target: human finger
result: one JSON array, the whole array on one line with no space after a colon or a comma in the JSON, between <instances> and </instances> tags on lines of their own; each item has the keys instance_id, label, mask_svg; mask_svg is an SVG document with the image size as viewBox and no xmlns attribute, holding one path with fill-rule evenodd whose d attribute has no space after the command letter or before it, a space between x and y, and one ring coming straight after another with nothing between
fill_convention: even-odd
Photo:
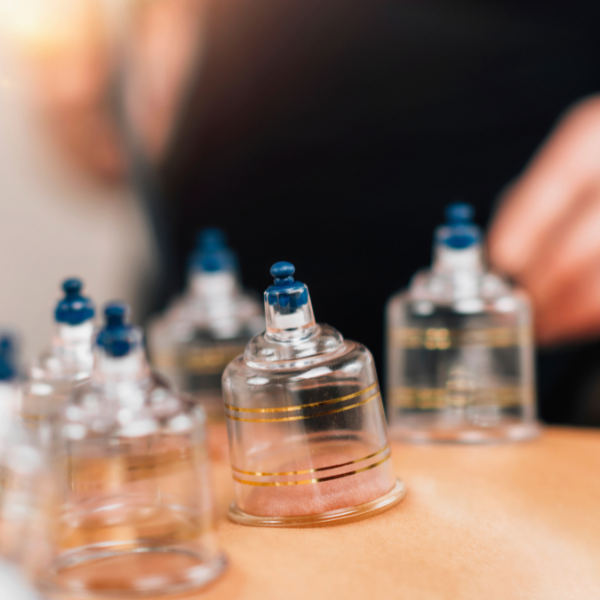
<instances>
[{"instance_id":1,"label":"human finger","mask_svg":"<svg viewBox=\"0 0 600 600\"><path fill-rule=\"evenodd\" d=\"M560 227L549 236L540 244L528 265L521 273L519 280L528 290L537 301L552 297L573 280L578 280L583 273L593 269L595 265L600 263L600 189L593 196L584 201L580 201L570 214L565 217Z\"/></svg>"},{"instance_id":2,"label":"human finger","mask_svg":"<svg viewBox=\"0 0 600 600\"><path fill-rule=\"evenodd\" d=\"M600 98L596 97L583 103L568 114L538 153L520 180L508 190L493 224L489 238L489 247L491 262L499 269L512 275L517 275L525 269L534 258L537 249L560 225L562 220L596 183L600 178Z\"/></svg>"},{"instance_id":3,"label":"human finger","mask_svg":"<svg viewBox=\"0 0 600 600\"><path fill-rule=\"evenodd\" d=\"M538 341L543 344L557 343L582 338L591 338L600 334L600 265L579 275L579 279L566 288L558 295L536 308L536 336Z\"/></svg>"}]
</instances>

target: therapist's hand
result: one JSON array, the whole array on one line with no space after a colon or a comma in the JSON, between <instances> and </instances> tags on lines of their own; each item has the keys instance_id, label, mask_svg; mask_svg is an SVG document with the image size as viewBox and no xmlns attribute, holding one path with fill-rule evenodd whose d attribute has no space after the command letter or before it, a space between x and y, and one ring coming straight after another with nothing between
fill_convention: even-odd
<instances>
[{"instance_id":1,"label":"therapist's hand","mask_svg":"<svg viewBox=\"0 0 600 600\"><path fill-rule=\"evenodd\" d=\"M489 238L490 259L495 268L515 278L532 296L536 313L536 330L538 340L543 343L552 343L600 335L600 96L585 100L568 112L520 178L506 193L492 227Z\"/></svg>"}]
</instances>

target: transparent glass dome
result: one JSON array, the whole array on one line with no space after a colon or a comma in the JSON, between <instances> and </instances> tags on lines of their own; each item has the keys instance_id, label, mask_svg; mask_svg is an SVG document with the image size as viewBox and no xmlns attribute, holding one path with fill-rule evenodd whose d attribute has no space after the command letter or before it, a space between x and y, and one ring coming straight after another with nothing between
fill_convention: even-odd
<instances>
[{"instance_id":1,"label":"transparent glass dome","mask_svg":"<svg viewBox=\"0 0 600 600\"><path fill-rule=\"evenodd\" d=\"M106 324L97 336L94 369L90 380L76 388L64 410L62 433L64 438L62 463L68 468L62 470L64 495L61 499L53 560L42 584L47 593L60 592L84 598L157 596L176 593L203 586L223 572L225 560L216 543L214 513L204 431L205 417L202 409L177 395L164 381L149 370L142 346L142 332L125 322L126 307L117 303L106 306Z\"/></svg>"},{"instance_id":2,"label":"transparent glass dome","mask_svg":"<svg viewBox=\"0 0 600 600\"><path fill-rule=\"evenodd\" d=\"M190 261L188 288L184 296L176 300L163 315L152 323L149 329L149 348L153 365L183 391L192 395L206 410L210 421L224 422L221 385L222 375L228 363L243 351L248 341L256 334L264 329L264 314L258 300L243 291L240 284L236 257L226 244L225 236L220 230L206 229L199 235L197 248ZM222 440L226 447L226 437Z\"/></svg>"},{"instance_id":3,"label":"transparent glass dome","mask_svg":"<svg viewBox=\"0 0 600 600\"><path fill-rule=\"evenodd\" d=\"M235 485L235 501L230 510L230 518L245 525L278 526L313 525L346 519L356 519L386 509L400 500L405 494L404 485L395 478L390 457L391 453L375 367L371 354L363 345L345 339L335 329L315 322L307 286L293 279L294 267L288 263L278 263L270 270L276 281L265 293L267 331L253 338L242 355L230 364L223 376L225 405L230 445L230 455Z\"/></svg>"},{"instance_id":4,"label":"transparent glass dome","mask_svg":"<svg viewBox=\"0 0 600 600\"><path fill-rule=\"evenodd\" d=\"M95 306L93 302L82 294L83 282L78 279L67 279L63 284L64 297L58 302L55 311L56 332L50 347L29 369L29 379L24 389L22 404L22 416L29 424L34 425L49 417L63 405L74 386L89 377L92 370L93 362L92 344L94 329Z\"/></svg>"},{"instance_id":5,"label":"transparent glass dome","mask_svg":"<svg viewBox=\"0 0 600 600\"><path fill-rule=\"evenodd\" d=\"M387 309L387 406L392 436L413 441L443 441L478 442L527 439L537 435L531 310L527 295L485 268L480 230L472 221L473 209L467 204L453 204L447 210L448 223L436 230L433 267L415 274L408 290L391 297Z\"/></svg>"},{"instance_id":6,"label":"transparent glass dome","mask_svg":"<svg viewBox=\"0 0 600 600\"><path fill-rule=\"evenodd\" d=\"M34 428L30 427L20 418L19 409L22 398L21 382L18 376L16 363L15 340L11 335L0 335L0 557L34 580L47 563L50 520L54 497L54 483L50 466L52 461L52 428L48 422ZM0 584L1 596L7 592Z\"/></svg>"}]
</instances>

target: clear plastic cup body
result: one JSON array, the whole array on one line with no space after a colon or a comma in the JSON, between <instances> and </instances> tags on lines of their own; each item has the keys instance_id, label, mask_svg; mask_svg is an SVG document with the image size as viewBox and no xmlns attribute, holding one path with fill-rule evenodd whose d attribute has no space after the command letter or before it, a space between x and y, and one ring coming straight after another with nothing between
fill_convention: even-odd
<instances>
[{"instance_id":1,"label":"clear plastic cup body","mask_svg":"<svg viewBox=\"0 0 600 600\"><path fill-rule=\"evenodd\" d=\"M465 251L456 251L438 246L434 268L417 274L408 290L391 297L387 309L387 406L391 436L412 441L434 441L479 442L528 439L538 434L536 419L533 344L531 309L526 295L483 267L480 248L476 246Z\"/></svg>"},{"instance_id":2,"label":"clear plastic cup body","mask_svg":"<svg viewBox=\"0 0 600 600\"><path fill-rule=\"evenodd\" d=\"M248 341L265 327L262 307L256 299L240 290L235 273L221 272L214 274L197 272L192 275L187 293L170 307L167 312L152 323L149 329L149 349L154 367L175 383L180 390L191 395L206 411L210 422L223 422L222 387L222 374L229 362L243 352Z\"/></svg>"},{"instance_id":3,"label":"clear plastic cup body","mask_svg":"<svg viewBox=\"0 0 600 600\"><path fill-rule=\"evenodd\" d=\"M28 380L24 386L20 414L29 425L34 426L56 415L62 408L74 386L89 378L93 365L92 341L94 329L92 321L76 326L58 325L56 334L49 349L41 355L35 363L30 366Z\"/></svg>"},{"instance_id":4,"label":"clear plastic cup body","mask_svg":"<svg viewBox=\"0 0 600 600\"><path fill-rule=\"evenodd\" d=\"M0 383L0 558L14 565L31 579L36 579L47 565L50 550L52 519L56 490L51 468L53 445L53 426L49 421L33 428L26 424L17 413L22 391L17 383Z\"/></svg>"},{"instance_id":5,"label":"clear plastic cup body","mask_svg":"<svg viewBox=\"0 0 600 600\"><path fill-rule=\"evenodd\" d=\"M356 519L381 511L399 501L405 493L404 485L394 476L390 447L377 376L372 356L365 346L346 340L333 328L315 323L306 285L283 283L281 294L272 287L265 293L268 331L253 338L244 354L231 363L223 375L224 395L233 479L235 483L235 501L230 510L230 517L241 524L267 526L310 526L346 519ZM293 274L293 265L285 264Z\"/></svg>"},{"instance_id":6,"label":"clear plastic cup body","mask_svg":"<svg viewBox=\"0 0 600 600\"><path fill-rule=\"evenodd\" d=\"M215 518L204 431L205 419L202 409L180 397L160 378L147 369L140 349L131 356L115 360L108 357L104 365L97 366L90 381L77 387L65 409L61 430L64 437L63 452L57 467L63 483L53 558L42 584L49 594L70 593L82 598L156 596L173 594L202 586L220 574L226 564L215 538ZM126 376L118 370L125 366Z\"/></svg>"}]
</instances>

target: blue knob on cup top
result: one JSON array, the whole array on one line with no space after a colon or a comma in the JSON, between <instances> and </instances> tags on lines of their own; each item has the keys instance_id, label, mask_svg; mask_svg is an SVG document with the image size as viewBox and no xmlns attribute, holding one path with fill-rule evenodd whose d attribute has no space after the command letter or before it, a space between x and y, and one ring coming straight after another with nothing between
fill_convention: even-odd
<instances>
[{"instance_id":1,"label":"blue knob on cup top","mask_svg":"<svg viewBox=\"0 0 600 600\"><path fill-rule=\"evenodd\" d=\"M5 382L13 380L17 376L16 357L17 352L15 339L13 335L9 333L4 333L0 335L0 380Z\"/></svg>"},{"instance_id":2,"label":"blue knob on cup top","mask_svg":"<svg viewBox=\"0 0 600 600\"><path fill-rule=\"evenodd\" d=\"M77 278L69 278L63 282L62 286L65 296L58 303L55 310L55 319L57 323L75 326L80 325L94 318L95 314L95 306L92 300L82 295L83 283L81 279Z\"/></svg>"},{"instance_id":3,"label":"blue knob on cup top","mask_svg":"<svg viewBox=\"0 0 600 600\"><path fill-rule=\"evenodd\" d=\"M293 276L295 272L295 265L285 261L281 261L274 264L270 270L270 274L275 278L275 284L293 283L294 281Z\"/></svg>"},{"instance_id":4,"label":"blue knob on cup top","mask_svg":"<svg viewBox=\"0 0 600 600\"><path fill-rule=\"evenodd\" d=\"M475 212L473 206L467 203L463 203L457 202L458 203L453 203L447 206L446 211L446 218L449 225L471 224Z\"/></svg>"},{"instance_id":5,"label":"blue knob on cup top","mask_svg":"<svg viewBox=\"0 0 600 600\"><path fill-rule=\"evenodd\" d=\"M103 348L108 355L116 358L120 358L128 355L138 344L138 340L133 331L134 328L126 322L126 318L129 311L128 305L121 302L112 302L107 304L104 310L105 320L105 327L99 331L97 338L97 345Z\"/></svg>"}]
</instances>

